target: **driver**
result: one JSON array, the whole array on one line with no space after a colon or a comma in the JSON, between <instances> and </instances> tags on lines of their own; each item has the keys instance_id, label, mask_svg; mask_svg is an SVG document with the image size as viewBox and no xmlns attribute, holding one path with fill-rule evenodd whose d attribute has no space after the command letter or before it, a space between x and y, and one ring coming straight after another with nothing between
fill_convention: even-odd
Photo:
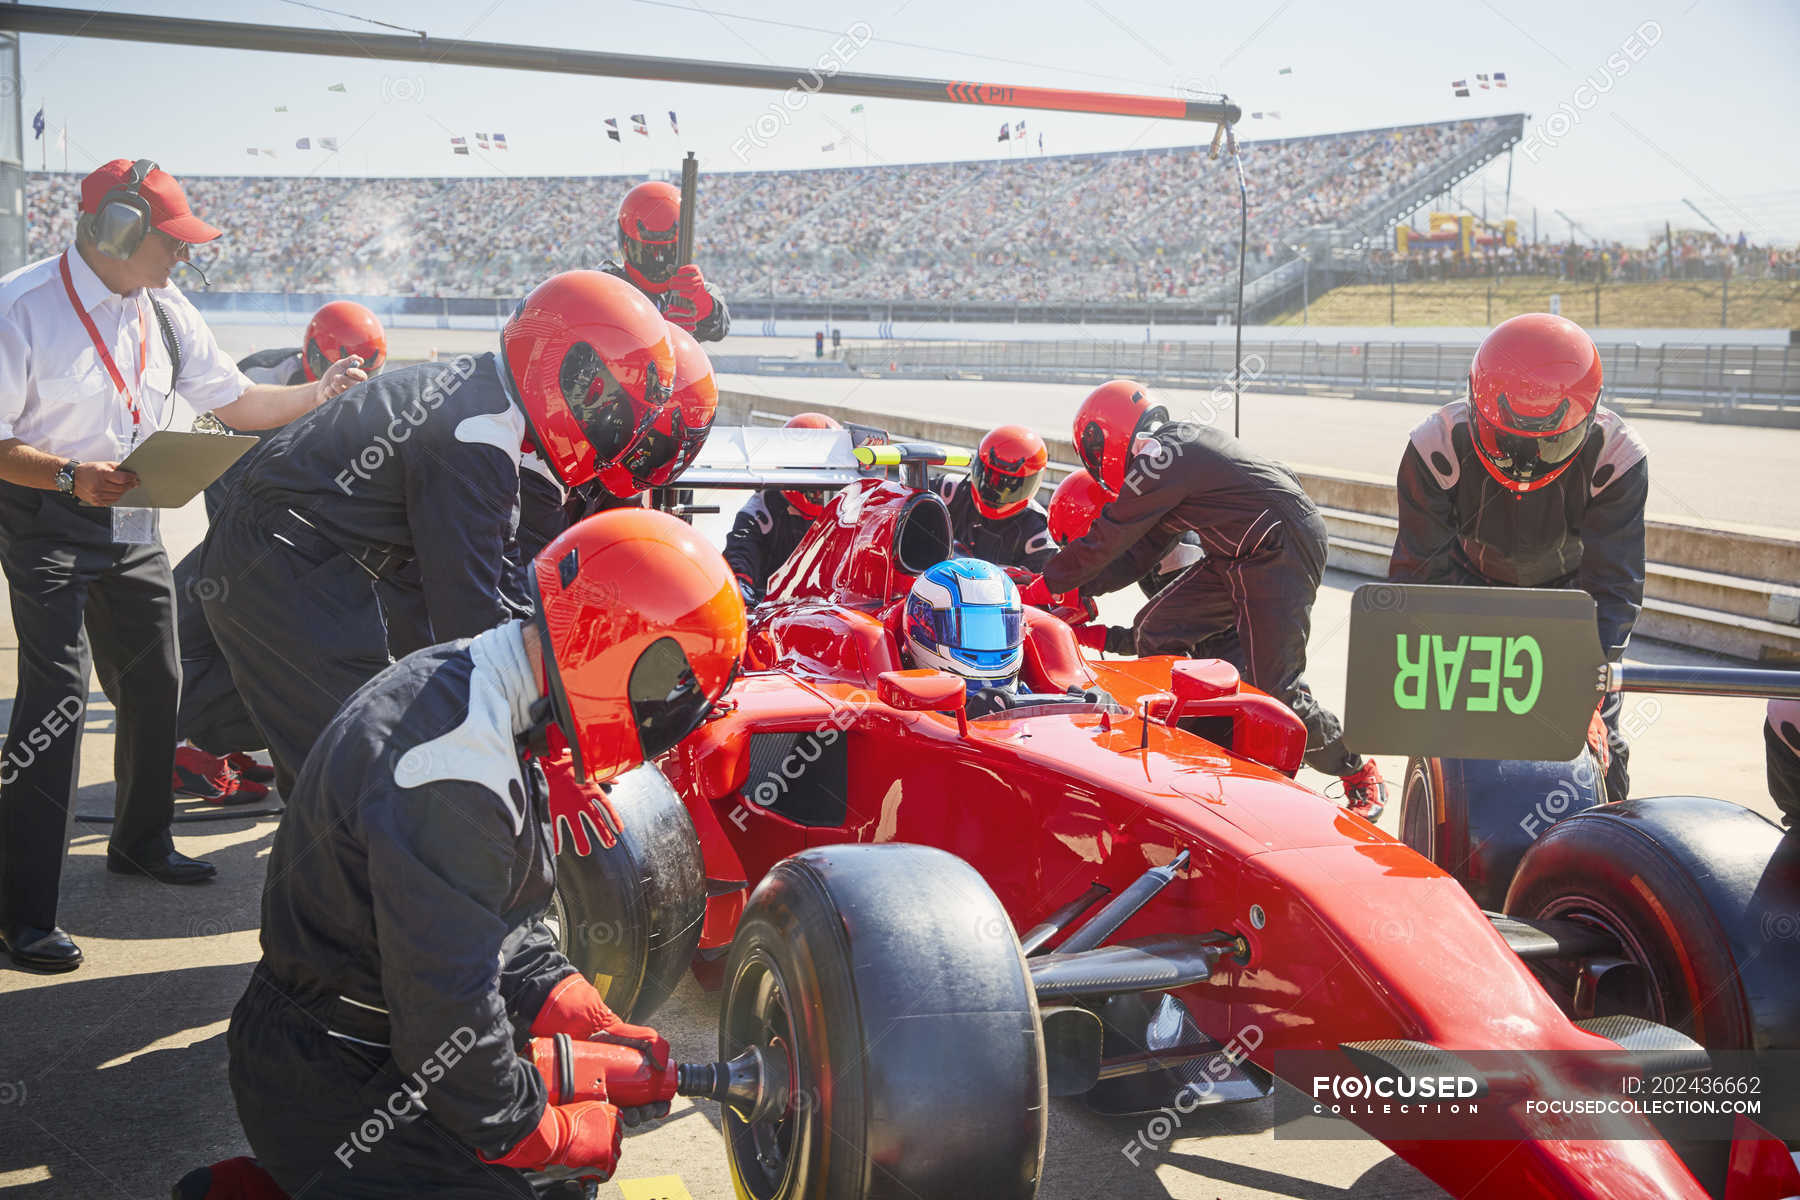
<instances>
[{"instance_id":1,"label":"driver","mask_svg":"<svg viewBox=\"0 0 1800 1200\"><path fill-rule=\"evenodd\" d=\"M236 1160L192 1173L178 1196L244 1196L246 1174L264 1171L289 1194L313 1199L413 1195L531 1197L524 1171L566 1166L584 1177L608 1178L619 1157L621 1112L599 1094L548 1103L541 1038L607 1042L642 1050L654 1071L667 1068L668 1043L652 1029L625 1023L558 950L542 918L556 880L553 840L559 823L605 818L562 809L538 764L552 730L569 743L577 775L600 784L671 748L697 726L726 687L745 643L745 617L735 584L718 553L676 517L646 509L591 517L554 540L532 565L535 617L413 653L362 688L317 739L275 838L262 905L261 958L228 1028L231 1090L260 1171Z\"/></svg>"},{"instance_id":2,"label":"driver","mask_svg":"<svg viewBox=\"0 0 1800 1200\"><path fill-rule=\"evenodd\" d=\"M1067 701L1071 696L1097 702L1105 697L1073 688L1067 695L1036 694L1021 688L1025 618L1018 588L1002 567L978 559L953 558L932 566L914 580L905 604L903 648L914 668L934 668L963 677L967 691L967 714L972 719L1034 703Z\"/></svg>"}]
</instances>

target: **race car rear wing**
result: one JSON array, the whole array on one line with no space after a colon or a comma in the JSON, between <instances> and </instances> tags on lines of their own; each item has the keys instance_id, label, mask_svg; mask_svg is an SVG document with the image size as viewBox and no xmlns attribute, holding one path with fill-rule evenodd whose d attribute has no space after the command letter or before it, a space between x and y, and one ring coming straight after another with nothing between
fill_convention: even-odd
<instances>
[{"instance_id":1,"label":"race car rear wing","mask_svg":"<svg viewBox=\"0 0 1800 1200\"><path fill-rule=\"evenodd\" d=\"M924 489L926 471L932 466L966 467L971 459L967 452L924 443L891 444L886 430L853 424L841 430L801 429L747 426L713 427L697 459L669 486L684 489L744 488L837 488L868 478L890 478L897 467L909 485Z\"/></svg>"}]
</instances>

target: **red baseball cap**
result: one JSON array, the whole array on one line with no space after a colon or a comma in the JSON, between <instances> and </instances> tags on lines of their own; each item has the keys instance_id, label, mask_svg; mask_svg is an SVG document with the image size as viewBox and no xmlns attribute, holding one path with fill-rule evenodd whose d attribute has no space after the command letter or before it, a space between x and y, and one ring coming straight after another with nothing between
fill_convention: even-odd
<instances>
[{"instance_id":1,"label":"red baseball cap","mask_svg":"<svg viewBox=\"0 0 1800 1200\"><path fill-rule=\"evenodd\" d=\"M221 236L221 231L193 216L181 186L170 174L158 168L151 170L137 191L150 205L152 225L167 236L192 244L206 243ZM95 214L108 193L123 186L129 177L134 161L120 158L104 164L84 179L81 188L80 211Z\"/></svg>"}]
</instances>

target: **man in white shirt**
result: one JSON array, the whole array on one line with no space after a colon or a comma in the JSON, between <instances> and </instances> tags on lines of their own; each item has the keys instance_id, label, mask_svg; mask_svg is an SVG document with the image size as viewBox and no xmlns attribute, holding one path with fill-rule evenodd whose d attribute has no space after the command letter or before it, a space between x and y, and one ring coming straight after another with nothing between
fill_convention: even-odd
<instances>
[{"instance_id":1,"label":"man in white shirt","mask_svg":"<svg viewBox=\"0 0 1800 1200\"><path fill-rule=\"evenodd\" d=\"M137 478L118 466L138 443L170 422L176 393L197 412L213 412L236 429L282 426L364 378L356 359L341 360L317 382L290 387L254 384L223 354L198 313L168 279L191 245L212 240L221 232L192 215L178 182L147 160L119 159L96 170L82 183L76 242L63 252L0 278L0 565L7 578L19 650L17 687L0 775L0 937L15 963L40 970L69 970L80 964L81 951L55 921L69 813L75 793L91 656L118 705L115 764L116 812L107 858L109 871L191 884L213 877L213 865L175 852L170 833L171 779L180 673L169 562L157 536L154 511L117 506Z\"/></svg>"}]
</instances>

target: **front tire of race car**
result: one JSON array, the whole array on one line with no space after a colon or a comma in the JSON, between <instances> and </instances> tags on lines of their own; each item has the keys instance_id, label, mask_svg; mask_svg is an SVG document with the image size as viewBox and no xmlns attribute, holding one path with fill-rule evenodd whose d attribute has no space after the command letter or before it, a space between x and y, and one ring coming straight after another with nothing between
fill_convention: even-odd
<instances>
[{"instance_id":1,"label":"front tire of race car","mask_svg":"<svg viewBox=\"0 0 1800 1200\"><path fill-rule=\"evenodd\" d=\"M1047 1105L1044 1051L1034 991L1010 919L989 888L967 863L941 850L913 845L830 845L779 862L757 886L738 927L725 972L720 1023L720 1057L728 1061L752 1047L785 1060L791 1087L782 1112L752 1121L730 1106L721 1112L731 1170L739 1200L873 1200L949 1196L1028 1198L1036 1192L1044 1151Z\"/></svg>"},{"instance_id":2,"label":"front tire of race car","mask_svg":"<svg viewBox=\"0 0 1800 1200\"><path fill-rule=\"evenodd\" d=\"M557 887L546 919L566 957L601 993L608 1005L631 1022L643 1023L667 999L684 974L698 945L706 903L704 871L698 836L685 806L658 768L647 763L613 780L608 795L622 826L617 844L609 848L595 844L585 857L566 844L557 861Z\"/></svg>"},{"instance_id":3,"label":"front tire of race car","mask_svg":"<svg viewBox=\"0 0 1800 1200\"><path fill-rule=\"evenodd\" d=\"M1547 960L1532 964L1545 989L1576 1018L1623 1013L1672 1026L1713 1050L1800 1049L1800 994L1792 984L1800 975L1800 842L1757 813L1727 801L1697 797L1658 797L1610 803L1569 817L1549 827L1523 857L1504 904L1508 916L1568 920L1600 928L1619 945L1618 955L1580 962Z\"/></svg>"}]
</instances>

